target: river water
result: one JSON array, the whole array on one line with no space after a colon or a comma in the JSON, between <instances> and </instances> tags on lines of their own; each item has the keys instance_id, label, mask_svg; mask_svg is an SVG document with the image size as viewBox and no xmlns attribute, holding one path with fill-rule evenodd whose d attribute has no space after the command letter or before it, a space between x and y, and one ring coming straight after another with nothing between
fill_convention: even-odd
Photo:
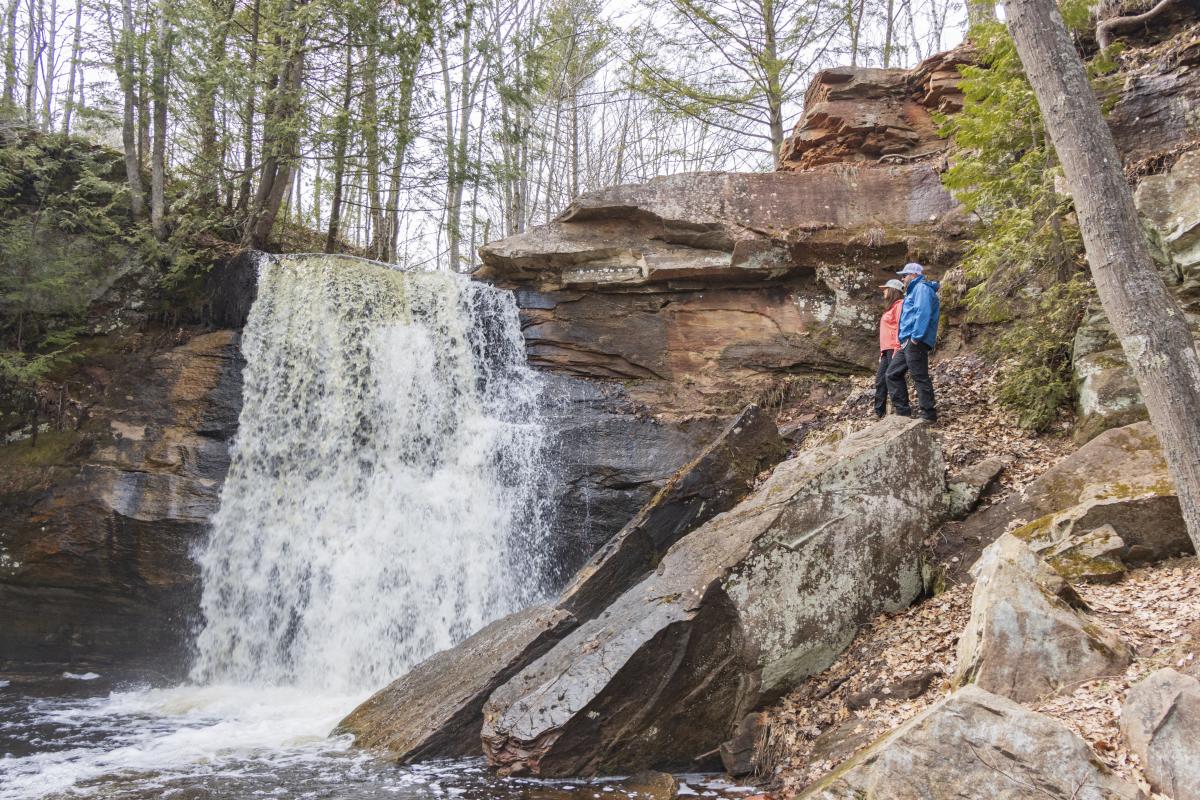
<instances>
[{"instance_id":1,"label":"river water","mask_svg":"<svg viewBox=\"0 0 1200 800\"><path fill-rule=\"evenodd\" d=\"M367 696L429 655L456 643L492 620L544 597L552 590L554 566L544 558L552 528L553 471L544 463L548 433L540 418L542 384L527 364L515 304L509 294L452 275L400 272L372 262L321 256L292 256L262 262L258 295L243 335L244 403L229 472L210 533L194 552L204 588L189 681L159 688L111 683L106 675L0 676L0 800L59 798L473 798L619 797L615 783L497 780L476 762L401 767L351 747L348 737L329 737L334 725ZM741 791L693 777L688 792L735 796Z\"/></svg>"},{"instance_id":2,"label":"river water","mask_svg":"<svg viewBox=\"0 0 1200 800\"><path fill-rule=\"evenodd\" d=\"M247 798L319 798L331 800L456 800L640 800L613 780L583 781L547 781L495 778L479 760L400 766L350 746L349 737L329 738L327 733L362 697L312 694L303 690L250 688L233 686L187 686L163 689L107 688L103 676L91 681L10 678L0 690L0 800L65 800L72 797L111 800L243 800ZM715 776L681 776L683 795L729 800L745 797L751 789L730 784Z\"/></svg>"}]
</instances>

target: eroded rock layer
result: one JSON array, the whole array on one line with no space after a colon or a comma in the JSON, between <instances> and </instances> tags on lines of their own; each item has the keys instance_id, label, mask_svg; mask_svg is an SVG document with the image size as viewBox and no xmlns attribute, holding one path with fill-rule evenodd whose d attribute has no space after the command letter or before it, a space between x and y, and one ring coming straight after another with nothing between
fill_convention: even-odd
<instances>
[{"instance_id":1,"label":"eroded rock layer","mask_svg":"<svg viewBox=\"0 0 1200 800\"><path fill-rule=\"evenodd\" d=\"M961 231L955 204L930 166L833 166L799 173L738 174L710 173L669 176L640 185L615 187L579 197L555 222L483 247L477 277L516 289L532 363L581 378L623 380L634 400L677 415L735 409L783 374L864 370L873 364L878 284L908 259L947 264Z\"/></svg>"},{"instance_id":2,"label":"eroded rock layer","mask_svg":"<svg viewBox=\"0 0 1200 800\"><path fill-rule=\"evenodd\" d=\"M0 627L0 652L6 662L24 664L72 664L96 668L127 667L171 673L180 670L196 609L198 574L189 552L217 507L220 486L229 464L228 443L236 428L241 401L241 358L235 331L218 331L199 335L172 349L121 350L136 343L118 339L92 344L117 348L91 357L86 368L93 400L79 429L43 432L36 444L26 439L0 448L0 532L0 604L5 621Z\"/></svg>"}]
</instances>

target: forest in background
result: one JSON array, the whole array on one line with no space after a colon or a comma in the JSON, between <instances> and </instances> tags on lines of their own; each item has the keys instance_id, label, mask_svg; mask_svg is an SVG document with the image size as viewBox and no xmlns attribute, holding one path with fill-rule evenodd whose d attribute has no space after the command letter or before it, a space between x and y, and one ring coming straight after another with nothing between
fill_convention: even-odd
<instances>
[{"instance_id":1,"label":"forest in background","mask_svg":"<svg viewBox=\"0 0 1200 800\"><path fill-rule=\"evenodd\" d=\"M582 192L684 170L770 170L783 138L802 110L803 94L814 73L831 65L908 66L961 40L967 12L960 0L648 0L606 4L591 0L396 0L9 0L3 8L4 116L8 125L81 136L122 150L129 212L159 242L200 233L258 248L275 245L282 224L315 231L303 244L330 251L344 249L412 267L469 271L478 245L550 219Z\"/></svg>"}]
</instances>

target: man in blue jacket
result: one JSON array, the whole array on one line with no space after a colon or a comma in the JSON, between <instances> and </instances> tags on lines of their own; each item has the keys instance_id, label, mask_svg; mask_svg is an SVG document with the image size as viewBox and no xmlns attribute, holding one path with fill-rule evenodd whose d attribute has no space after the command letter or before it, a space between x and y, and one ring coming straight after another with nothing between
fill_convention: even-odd
<instances>
[{"instance_id":1,"label":"man in blue jacket","mask_svg":"<svg viewBox=\"0 0 1200 800\"><path fill-rule=\"evenodd\" d=\"M902 307L898 336L901 349L893 357L886 374L886 382L895 413L904 416L913 416L905 377L910 371L916 390L922 418L932 423L937 420L934 391L928 368L928 357L935 347L940 314L939 283L924 279L922 264L908 263L898 274L904 283L906 291Z\"/></svg>"}]
</instances>

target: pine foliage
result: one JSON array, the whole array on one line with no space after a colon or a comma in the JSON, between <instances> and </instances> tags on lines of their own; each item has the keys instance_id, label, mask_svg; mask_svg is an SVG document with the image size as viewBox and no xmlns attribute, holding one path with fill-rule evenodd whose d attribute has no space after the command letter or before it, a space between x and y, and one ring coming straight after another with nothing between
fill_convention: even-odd
<instances>
[{"instance_id":1,"label":"pine foliage","mask_svg":"<svg viewBox=\"0 0 1200 800\"><path fill-rule=\"evenodd\" d=\"M1036 101L1012 41L1002 23L988 23L971 30L980 57L978 65L962 67L963 112L942 121L943 135L953 136L958 152L955 163L943 176L944 183L982 226L962 262L969 287L965 300L968 321L1007 324L986 348L1000 361L999 400L1015 412L1021 425L1041 430L1054 421L1062 404L1072 397L1071 354L1073 338L1092 293L1070 198L1057 191L1061 174L1053 148L1047 138Z\"/></svg>"}]
</instances>

